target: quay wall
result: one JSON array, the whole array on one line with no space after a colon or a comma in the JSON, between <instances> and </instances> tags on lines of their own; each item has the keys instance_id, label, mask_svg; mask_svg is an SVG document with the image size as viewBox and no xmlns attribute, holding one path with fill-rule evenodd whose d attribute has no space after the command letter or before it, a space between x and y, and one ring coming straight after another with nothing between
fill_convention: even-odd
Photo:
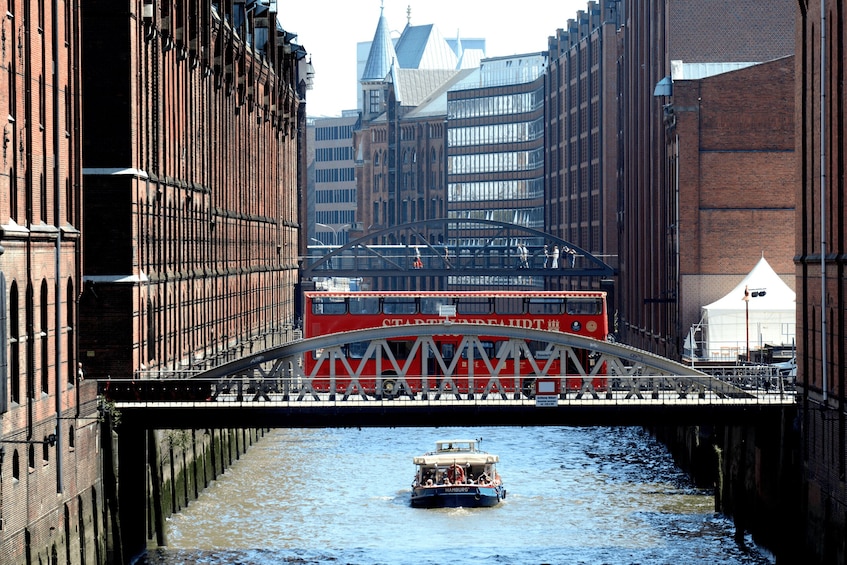
<instances>
[{"instance_id":1,"label":"quay wall","mask_svg":"<svg viewBox=\"0 0 847 565\"><path fill-rule=\"evenodd\" d=\"M736 527L736 541L743 545L748 536L758 545L772 551L778 563L796 563L801 558L796 536L800 524L801 466L799 433L796 427L796 408L785 408L778 417L764 419L754 424L735 425L671 426L654 428L650 430L658 440L667 445L678 465L688 473L698 487L714 489L715 510L732 518Z\"/></svg>"},{"instance_id":2,"label":"quay wall","mask_svg":"<svg viewBox=\"0 0 847 565\"><path fill-rule=\"evenodd\" d=\"M106 473L106 484L115 487L106 494L117 501L109 505L107 522L111 526L106 534L108 563L131 562L148 549L167 545L165 521L191 504L215 480L238 461L244 453L268 432L268 428L239 428L164 430L150 430L139 433L135 430L121 430L119 426L112 436L113 453L108 460L112 462ZM133 453L119 453L122 449Z\"/></svg>"},{"instance_id":3,"label":"quay wall","mask_svg":"<svg viewBox=\"0 0 847 565\"><path fill-rule=\"evenodd\" d=\"M155 439L156 453L150 462L148 507L150 520L148 527L148 547L166 545L165 522L168 517L183 510L192 502L219 476L236 463L249 448L263 437L268 429L254 429L167 430L151 432L152 439Z\"/></svg>"}]
</instances>

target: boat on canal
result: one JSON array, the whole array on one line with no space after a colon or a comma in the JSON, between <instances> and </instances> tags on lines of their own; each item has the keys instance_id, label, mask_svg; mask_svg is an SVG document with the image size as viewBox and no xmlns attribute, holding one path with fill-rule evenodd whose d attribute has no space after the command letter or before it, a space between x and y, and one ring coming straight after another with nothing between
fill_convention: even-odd
<instances>
[{"instance_id":1,"label":"boat on canal","mask_svg":"<svg viewBox=\"0 0 847 565\"><path fill-rule=\"evenodd\" d=\"M506 496L506 492L496 468L499 456L479 450L479 440L471 439L437 440L436 450L413 458L416 472L412 485L411 500L412 507L424 508L461 507L489 507L497 505Z\"/></svg>"}]
</instances>

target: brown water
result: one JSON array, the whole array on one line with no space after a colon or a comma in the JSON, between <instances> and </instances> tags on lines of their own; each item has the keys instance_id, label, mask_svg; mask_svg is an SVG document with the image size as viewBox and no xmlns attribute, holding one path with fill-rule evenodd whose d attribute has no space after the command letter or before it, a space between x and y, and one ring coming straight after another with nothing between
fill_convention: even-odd
<instances>
[{"instance_id":1,"label":"brown water","mask_svg":"<svg viewBox=\"0 0 847 565\"><path fill-rule=\"evenodd\" d=\"M744 549L735 543L732 521L714 513L713 493L695 488L673 463L665 448L638 428L503 428L317 429L276 430L263 439L182 513L171 518L167 530L169 546L149 552L147 565L322 563L369 564L522 563L646 564L771 564L774 558L748 540ZM483 437L482 449L500 455L499 470L509 494L498 507L483 509L414 509L408 506L414 456L433 449L437 438Z\"/></svg>"}]
</instances>

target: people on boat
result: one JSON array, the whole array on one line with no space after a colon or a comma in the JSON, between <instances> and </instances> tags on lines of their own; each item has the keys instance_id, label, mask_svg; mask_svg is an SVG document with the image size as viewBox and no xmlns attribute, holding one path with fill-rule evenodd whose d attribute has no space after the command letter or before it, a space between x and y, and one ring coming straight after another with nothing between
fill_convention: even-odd
<instances>
[{"instance_id":1,"label":"people on boat","mask_svg":"<svg viewBox=\"0 0 847 565\"><path fill-rule=\"evenodd\" d=\"M455 464L449 467L447 472L447 476L451 483L460 484L465 483L465 472L464 468L459 465Z\"/></svg>"}]
</instances>

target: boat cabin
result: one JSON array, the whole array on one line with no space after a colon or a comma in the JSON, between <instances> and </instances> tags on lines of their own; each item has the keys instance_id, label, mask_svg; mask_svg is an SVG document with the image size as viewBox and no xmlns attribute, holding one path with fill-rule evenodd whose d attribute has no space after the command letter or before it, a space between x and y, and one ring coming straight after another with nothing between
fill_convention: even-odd
<instances>
[{"instance_id":1,"label":"boat cabin","mask_svg":"<svg viewBox=\"0 0 847 565\"><path fill-rule=\"evenodd\" d=\"M416 483L423 486L467 484L489 484L498 480L495 465L499 460L499 456L478 450L478 440L457 439L436 441L436 450L414 458L413 462L417 467Z\"/></svg>"}]
</instances>

